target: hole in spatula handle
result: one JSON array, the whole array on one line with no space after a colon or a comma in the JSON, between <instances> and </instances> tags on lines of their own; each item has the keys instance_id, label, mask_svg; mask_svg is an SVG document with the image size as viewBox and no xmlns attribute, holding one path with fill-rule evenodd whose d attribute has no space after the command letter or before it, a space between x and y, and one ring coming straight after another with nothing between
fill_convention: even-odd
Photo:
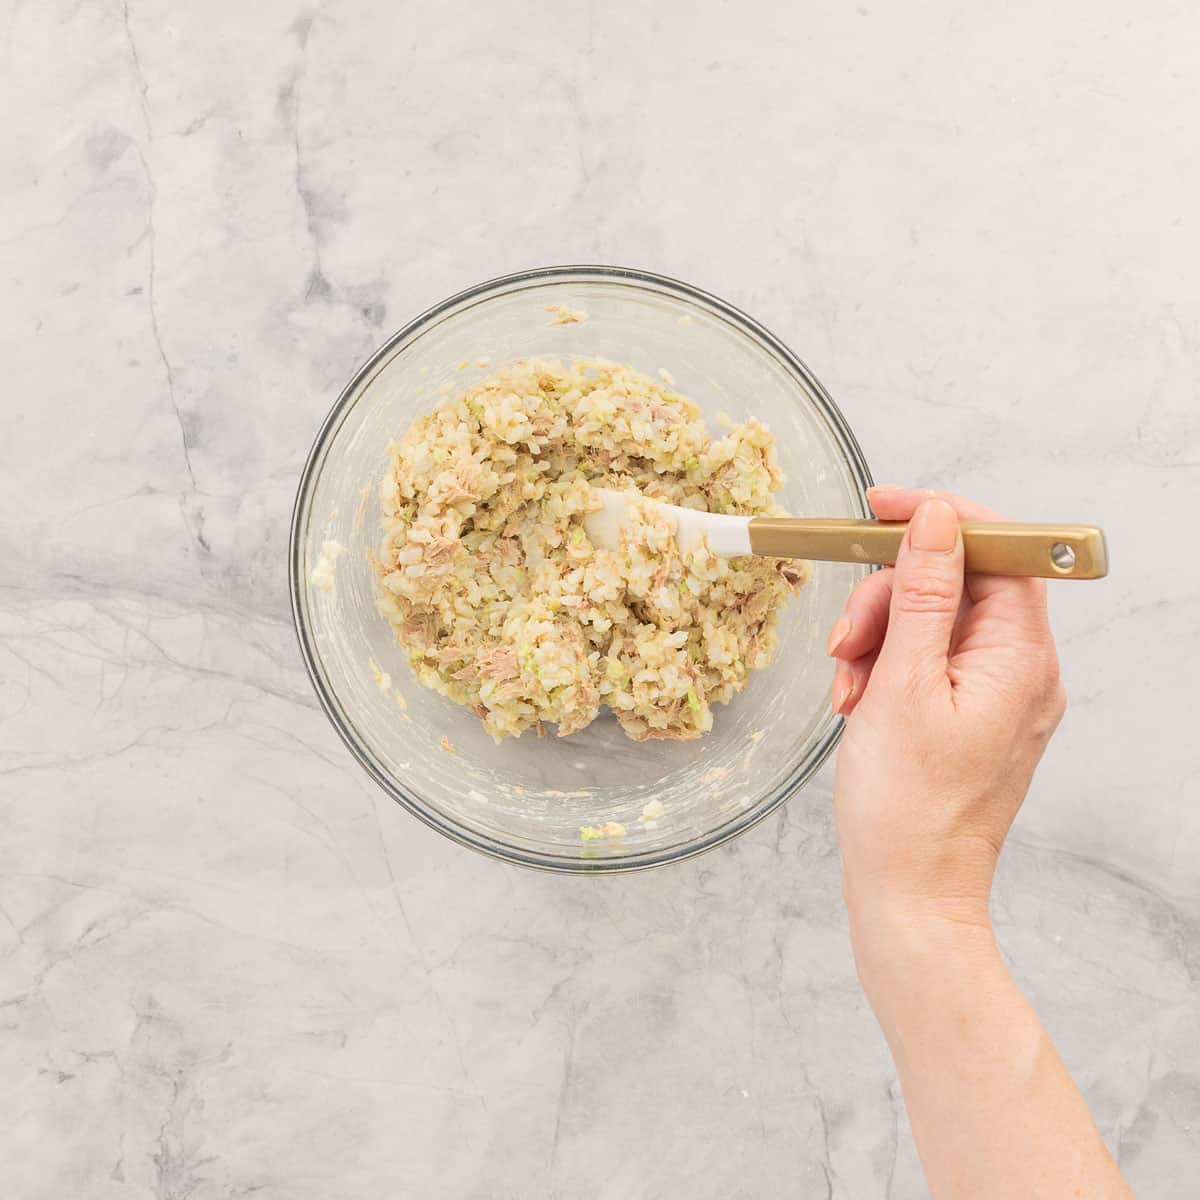
<instances>
[{"instance_id":1,"label":"hole in spatula handle","mask_svg":"<svg viewBox=\"0 0 1200 1200\"><path fill-rule=\"evenodd\" d=\"M1056 570L1065 574L1073 570L1076 564L1076 551L1072 546L1064 542L1056 542L1051 546L1050 551L1051 562Z\"/></svg>"}]
</instances>

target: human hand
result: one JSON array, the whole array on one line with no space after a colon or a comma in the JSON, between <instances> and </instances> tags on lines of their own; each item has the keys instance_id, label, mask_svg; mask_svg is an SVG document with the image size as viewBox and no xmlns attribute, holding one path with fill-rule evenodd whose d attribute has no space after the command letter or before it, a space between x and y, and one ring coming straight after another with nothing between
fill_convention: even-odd
<instances>
[{"instance_id":1,"label":"human hand","mask_svg":"<svg viewBox=\"0 0 1200 1200\"><path fill-rule=\"evenodd\" d=\"M999 851L1027 790L1034 769L1066 706L1041 580L964 575L959 520L999 519L971 500L889 487L870 491L871 508L883 520L911 520L895 567L869 576L854 590L830 637L830 652L838 659L833 706L848 717L837 768L835 809L852 938L859 975L893 1053L931 1194L936 1197L1079 1196L1133 1199L1049 1037L1002 961L988 919L988 897Z\"/></svg>"},{"instance_id":2,"label":"human hand","mask_svg":"<svg viewBox=\"0 0 1200 1200\"><path fill-rule=\"evenodd\" d=\"M858 584L830 635L829 652L839 660L833 690L834 709L848 716L837 765L835 808L846 894L856 946L861 952L864 930L883 914L930 915L987 926L990 888L999 852L1048 740L1066 709L1042 580L969 575L964 579L960 520L998 520L998 515L969 500L904 488L874 488L868 497L880 520L912 520L895 567L872 574Z\"/></svg>"}]
</instances>

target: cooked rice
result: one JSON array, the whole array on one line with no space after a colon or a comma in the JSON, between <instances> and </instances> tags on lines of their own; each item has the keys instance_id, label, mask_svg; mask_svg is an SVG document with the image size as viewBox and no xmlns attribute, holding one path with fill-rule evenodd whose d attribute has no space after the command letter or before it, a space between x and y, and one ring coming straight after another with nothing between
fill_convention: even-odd
<instances>
[{"instance_id":1,"label":"cooked rice","mask_svg":"<svg viewBox=\"0 0 1200 1200\"><path fill-rule=\"evenodd\" d=\"M807 563L759 558L720 559L703 547L681 556L674 539L673 521L654 506L634 503L617 552L595 550L583 530L582 515L600 506L592 488L636 489L648 498L707 511L750 515L778 513L773 496L782 484L771 433L753 418L712 439L697 405L666 382L604 360L529 360L515 362L439 405L390 447L391 466L380 486L384 533L375 564L382 585L379 601L420 682L471 708L496 740L553 722L560 737L580 731L608 707L631 739L696 738L712 728L712 704L727 702L774 653L776 612L809 577Z\"/></svg>"}]
</instances>

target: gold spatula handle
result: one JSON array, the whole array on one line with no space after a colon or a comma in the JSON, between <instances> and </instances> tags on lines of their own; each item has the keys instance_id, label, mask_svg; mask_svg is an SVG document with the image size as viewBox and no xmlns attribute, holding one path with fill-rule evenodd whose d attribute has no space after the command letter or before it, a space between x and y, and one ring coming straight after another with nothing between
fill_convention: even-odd
<instances>
[{"instance_id":1,"label":"gold spatula handle","mask_svg":"<svg viewBox=\"0 0 1200 1200\"><path fill-rule=\"evenodd\" d=\"M961 522L967 571L985 574L1070 579L1104 578L1108 571L1106 544L1102 530L1095 526L1005 522ZM757 517L748 523L753 554L777 557L871 564L893 564L908 523L845 519Z\"/></svg>"}]
</instances>

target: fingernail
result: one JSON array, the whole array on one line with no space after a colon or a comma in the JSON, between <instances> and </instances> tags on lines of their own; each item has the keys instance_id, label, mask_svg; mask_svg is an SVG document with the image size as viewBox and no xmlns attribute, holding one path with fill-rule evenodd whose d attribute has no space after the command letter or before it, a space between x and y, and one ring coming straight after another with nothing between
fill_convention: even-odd
<instances>
[{"instance_id":1,"label":"fingernail","mask_svg":"<svg viewBox=\"0 0 1200 1200\"><path fill-rule=\"evenodd\" d=\"M931 499L920 504L910 523L908 534L910 544L915 550L947 553L955 549L958 533L958 518L954 510L945 500Z\"/></svg>"},{"instance_id":2,"label":"fingernail","mask_svg":"<svg viewBox=\"0 0 1200 1200\"><path fill-rule=\"evenodd\" d=\"M834 656L838 648L845 640L852 628L852 622L849 614L842 614L832 627L827 646L827 655Z\"/></svg>"},{"instance_id":3,"label":"fingernail","mask_svg":"<svg viewBox=\"0 0 1200 1200\"><path fill-rule=\"evenodd\" d=\"M851 697L854 689L853 679L849 672L839 667L835 675L832 693L832 711L836 714L840 714Z\"/></svg>"},{"instance_id":4,"label":"fingernail","mask_svg":"<svg viewBox=\"0 0 1200 1200\"><path fill-rule=\"evenodd\" d=\"M874 485L867 488L867 494L870 495L903 491L908 489L898 485Z\"/></svg>"}]
</instances>

